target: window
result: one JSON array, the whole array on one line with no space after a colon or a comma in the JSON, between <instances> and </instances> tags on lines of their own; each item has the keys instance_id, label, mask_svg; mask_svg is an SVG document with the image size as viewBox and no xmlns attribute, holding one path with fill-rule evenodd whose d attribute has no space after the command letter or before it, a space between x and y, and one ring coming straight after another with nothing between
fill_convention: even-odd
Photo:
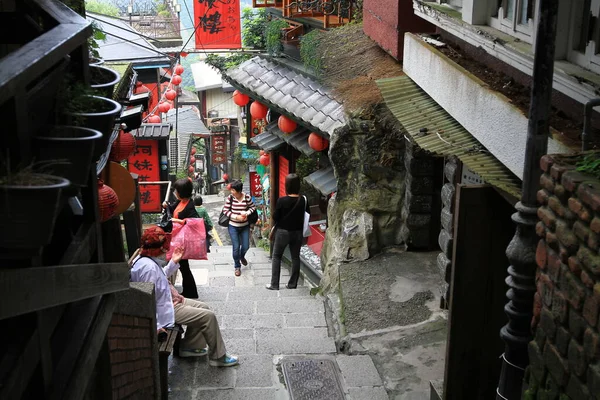
<instances>
[{"instance_id":1,"label":"window","mask_svg":"<svg viewBox=\"0 0 600 400\"><path fill-rule=\"evenodd\" d=\"M508 34L529 43L533 43L533 23L535 11L535 0L499 0L499 4L496 15L490 19L489 25Z\"/></svg>"},{"instance_id":2,"label":"window","mask_svg":"<svg viewBox=\"0 0 600 400\"><path fill-rule=\"evenodd\" d=\"M570 28L569 37L569 45L568 60L592 71L600 74L600 33L599 29L598 18L600 11L600 0L579 0L572 3Z\"/></svg>"}]
</instances>

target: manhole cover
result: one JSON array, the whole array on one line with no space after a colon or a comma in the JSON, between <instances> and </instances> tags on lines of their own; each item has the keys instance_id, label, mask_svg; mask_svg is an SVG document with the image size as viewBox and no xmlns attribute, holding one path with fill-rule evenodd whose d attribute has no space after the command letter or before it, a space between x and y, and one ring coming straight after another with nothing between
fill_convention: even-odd
<instances>
[{"instance_id":1,"label":"manhole cover","mask_svg":"<svg viewBox=\"0 0 600 400\"><path fill-rule=\"evenodd\" d=\"M336 367L333 361L329 360L320 360L290 360L282 362L282 368L290 396L291 400L344 400L345 398L338 377Z\"/></svg>"}]
</instances>

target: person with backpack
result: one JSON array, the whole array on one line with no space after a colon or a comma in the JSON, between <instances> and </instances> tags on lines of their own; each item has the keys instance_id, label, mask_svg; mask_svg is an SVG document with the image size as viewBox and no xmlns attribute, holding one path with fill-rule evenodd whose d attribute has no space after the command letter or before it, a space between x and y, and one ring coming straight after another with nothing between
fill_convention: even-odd
<instances>
[{"instance_id":1,"label":"person with backpack","mask_svg":"<svg viewBox=\"0 0 600 400\"><path fill-rule=\"evenodd\" d=\"M250 195L242 192L243 186L242 181L236 180L230 183L231 193L227 198L222 212L229 218L228 231L233 246L232 255L234 262L234 266L235 276L241 276L241 265L247 266L248 263L245 256L249 248L250 222L248 218L251 214L256 213L256 208Z\"/></svg>"}]
</instances>

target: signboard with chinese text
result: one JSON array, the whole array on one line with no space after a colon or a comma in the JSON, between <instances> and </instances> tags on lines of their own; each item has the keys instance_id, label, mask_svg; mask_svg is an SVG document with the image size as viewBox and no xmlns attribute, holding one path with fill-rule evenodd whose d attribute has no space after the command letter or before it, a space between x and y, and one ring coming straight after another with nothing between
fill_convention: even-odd
<instances>
[{"instance_id":1,"label":"signboard with chinese text","mask_svg":"<svg viewBox=\"0 0 600 400\"><path fill-rule=\"evenodd\" d=\"M251 195L257 198L258 198L262 197L262 190L261 179L259 174L255 172L249 172L250 189Z\"/></svg>"},{"instance_id":2,"label":"signboard with chinese text","mask_svg":"<svg viewBox=\"0 0 600 400\"><path fill-rule=\"evenodd\" d=\"M289 160L284 157L280 155L279 158L279 197L283 197L286 196L285 181L287 176L289 172Z\"/></svg>"},{"instance_id":3,"label":"signboard with chinese text","mask_svg":"<svg viewBox=\"0 0 600 400\"><path fill-rule=\"evenodd\" d=\"M158 141L154 140L138 140L135 151L128 159L128 170L133 173L138 174L138 182L153 182L160 181L160 167L159 158ZM160 185L139 185L140 195L140 204L141 212L161 212L161 198Z\"/></svg>"},{"instance_id":4,"label":"signboard with chinese text","mask_svg":"<svg viewBox=\"0 0 600 400\"><path fill-rule=\"evenodd\" d=\"M248 140L247 141L247 147L253 149L260 149L251 139L260 134L264 132L267 123L265 119L254 119L248 111L247 136Z\"/></svg>"},{"instance_id":5,"label":"signboard with chinese text","mask_svg":"<svg viewBox=\"0 0 600 400\"><path fill-rule=\"evenodd\" d=\"M194 20L197 27L195 35L195 44L196 49L242 49L241 40L240 7L240 0L194 0Z\"/></svg>"},{"instance_id":6,"label":"signboard with chinese text","mask_svg":"<svg viewBox=\"0 0 600 400\"><path fill-rule=\"evenodd\" d=\"M212 133L229 133L230 129L230 119L228 118L207 118L207 127L210 131Z\"/></svg>"},{"instance_id":7,"label":"signboard with chinese text","mask_svg":"<svg viewBox=\"0 0 600 400\"><path fill-rule=\"evenodd\" d=\"M227 161L227 141L228 135L212 135L211 138L211 142L212 164L214 165L221 164L225 164Z\"/></svg>"}]
</instances>

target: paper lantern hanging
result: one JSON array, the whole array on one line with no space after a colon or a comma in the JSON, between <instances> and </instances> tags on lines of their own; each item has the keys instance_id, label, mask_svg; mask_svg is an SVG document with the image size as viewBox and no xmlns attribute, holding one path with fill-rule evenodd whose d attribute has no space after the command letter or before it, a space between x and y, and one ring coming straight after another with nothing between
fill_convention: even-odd
<instances>
[{"instance_id":1,"label":"paper lantern hanging","mask_svg":"<svg viewBox=\"0 0 600 400\"><path fill-rule=\"evenodd\" d=\"M183 66L179 64L175 66L174 71L175 74L181 75L184 71L185 70Z\"/></svg>"},{"instance_id":2,"label":"paper lantern hanging","mask_svg":"<svg viewBox=\"0 0 600 400\"><path fill-rule=\"evenodd\" d=\"M191 150L191 154L194 155L197 153L197 149L194 147L192 147Z\"/></svg>"},{"instance_id":3,"label":"paper lantern hanging","mask_svg":"<svg viewBox=\"0 0 600 400\"><path fill-rule=\"evenodd\" d=\"M173 100L177 97L177 92L174 90L170 89L165 92L165 98L172 101Z\"/></svg>"},{"instance_id":4,"label":"paper lantern hanging","mask_svg":"<svg viewBox=\"0 0 600 400\"><path fill-rule=\"evenodd\" d=\"M250 99L248 98L250 97L242 93L237 90L235 90L232 98L235 104L242 107L248 104Z\"/></svg>"},{"instance_id":5,"label":"paper lantern hanging","mask_svg":"<svg viewBox=\"0 0 600 400\"><path fill-rule=\"evenodd\" d=\"M118 162L122 161L128 158L134 151L136 147L136 142L135 138L131 133L127 133L121 130L116 140L112 144L110 153L109 160L113 161Z\"/></svg>"},{"instance_id":6,"label":"paper lantern hanging","mask_svg":"<svg viewBox=\"0 0 600 400\"><path fill-rule=\"evenodd\" d=\"M115 191L110 187L104 184L103 180L98 180L98 202L101 222L105 222L115 216L117 207L119 206L119 200L117 195Z\"/></svg>"},{"instance_id":7,"label":"paper lantern hanging","mask_svg":"<svg viewBox=\"0 0 600 400\"><path fill-rule=\"evenodd\" d=\"M191 165L195 164L196 160L196 158L192 155L190 158L190 164L193 164Z\"/></svg>"},{"instance_id":8,"label":"paper lantern hanging","mask_svg":"<svg viewBox=\"0 0 600 400\"><path fill-rule=\"evenodd\" d=\"M267 154L263 154L265 155L260 156L259 160L260 164L264 166L268 166L270 163L270 156Z\"/></svg>"},{"instance_id":9,"label":"paper lantern hanging","mask_svg":"<svg viewBox=\"0 0 600 400\"><path fill-rule=\"evenodd\" d=\"M256 171L261 177L265 174L266 170L266 167L262 165L257 165L256 167Z\"/></svg>"},{"instance_id":10,"label":"paper lantern hanging","mask_svg":"<svg viewBox=\"0 0 600 400\"><path fill-rule=\"evenodd\" d=\"M326 149L329 145L329 141L328 140L313 132L309 135L308 140L309 145L313 150L318 151L322 151Z\"/></svg>"},{"instance_id":11,"label":"paper lantern hanging","mask_svg":"<svg viewBox=\"0 0 600 400\"><path fill-rule=\"evenodd\" d=\"M229 181L229 175L225 173L225 174L222 175L222 179L225 181Z\"/></svg>"},{"instance_id":12,"label":"paper lantern hanging","mask_svg":"<svg viewBox=\"0 0 600 400\"><path fill-rule=\"evenodd\" d=\"M262 156L263 155L267 153L263 150L260 150L259 152L259 156Z\"/></svg>"},{"instance_id":13,"label":"paper lantern hanging","mask_svg":"<svg viewBox=\"0 0 600 400\"><path fill-rule=\"evenodd\" d=\"M231 190L231 184L227 184L226 188L227 190Z\"/></svg>"},{"instance_id":14,"label":"paper lantern hanging","mask_svg":"<svg viewBox=\"0 0 600 400\"><path fill-rule=\"evenodd\" d=\"M189 166L188 171L189 173L193 173L195 170L196 169L192 166Z\"/></svg>"},{"instance_id":15,"label":"paper lantern hanging","mask_svg":"<svg viewBox=\"0 0 600 400\"><path fill-rule=\"evenodd\" d=\"M281 131L288 134L293 132L297 127L297 123L287 117L283 115L279 117L278 122L278 126Z\"/></svg>"},{"instance_id":16,"label":"paper lantern hanging","mask_svg":"<svg viewBox=\"0 0 600 400\"><path fill-rule=\"evenodd\" d=\"M147 121L149 122L147 123L161 123L161 118L158 116L153 114L149 116Z\"/></svg>"},{"instance_id":17,"label":"paper lantern hanging","mask_svg":"<svg viewBox=\"0 0 600 400\"><path fill-rule=\"evenodd\" d=\"M182 81L182 77L179 75L173 75L171 81L173 85L180 85Z\"/></svg>"},{"instance_id":18,"label":"paper lantern hanging","mask_svg":"<svg viewBox=\"0 0 600 400\"><path fill-rule=\"evenodd\" d=\"M254 119L263 119L267 116L268 109L266 106L261 103L257 101L255 101L251 104L250 109L250 113Z\"/></svg>"},{"instance_id":19,"label":"paper lantern hanging","mask_svg":"<svg viewBox=\"0 0 600 400\"><path fill-rule=\"evenodd\" d=\"M164 101L162 102L160 102L158 106L158 111L162 113L166 113L170 110L171 106L168 102Z\"/></svg>"}]
</instances>

